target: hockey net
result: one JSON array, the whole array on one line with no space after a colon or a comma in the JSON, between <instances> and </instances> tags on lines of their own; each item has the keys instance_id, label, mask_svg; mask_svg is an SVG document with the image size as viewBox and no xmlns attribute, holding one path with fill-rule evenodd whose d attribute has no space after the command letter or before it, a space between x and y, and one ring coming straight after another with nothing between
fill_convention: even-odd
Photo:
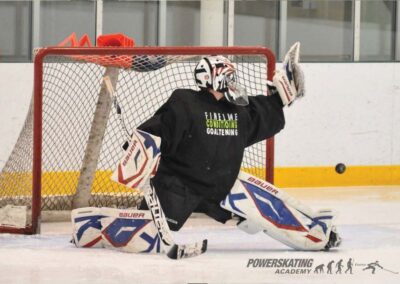
<instances>
[{"instance_id":1,"label":"hockey net","mask_svg":"<svg viewBox=\"0 0 400 284\"><path fill-rule=\"evenodd\" d=\"M165 48L149 47L147 48L47 48L38 50L35 58L34 91L32 102L25 123L15 146L0 175L0 209L7 216L6 208L13 206L25 206L29 214L23 226L8 225L6 216L0 222L0 232L27 233L37 233L41 211L58 211L87 206L125 208L134 207L142 200L142 194L137 190L130 190L110 181L111 174L123 154L122 146L133 129L150 117L168 98L174 89L181 88L197 89L193 76L194 67L202 56L217 54L226 55L237 67L238 83L246 87L248 94L252 95L267 94L266 81L271 79L275 66L274 56L269 49L258 47L224 47L218 48L196 47ZM252 146L246 149L242 166L244 170L273 182L273 139Z\"/></svg>"}]
</instances>

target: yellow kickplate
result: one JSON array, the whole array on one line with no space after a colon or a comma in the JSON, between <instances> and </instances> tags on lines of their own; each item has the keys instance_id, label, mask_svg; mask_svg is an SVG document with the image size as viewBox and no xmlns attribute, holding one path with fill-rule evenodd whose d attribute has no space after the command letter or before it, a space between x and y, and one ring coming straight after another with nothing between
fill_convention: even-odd
<instances>
[{"instance_id":1,"label":"yellow kickplate","mask_svg":"<svg viewBox=\"0 0 400 284\"><path fill-rule=\"evenodd\" d=\"M390 166L346 166L345 171L341 174L337 173L334 167L293 167L275 168L275 184L279 187L319 187L342 186L362 186L391 185L400 185L400 165Z\"/></svg>"}]
</instances>

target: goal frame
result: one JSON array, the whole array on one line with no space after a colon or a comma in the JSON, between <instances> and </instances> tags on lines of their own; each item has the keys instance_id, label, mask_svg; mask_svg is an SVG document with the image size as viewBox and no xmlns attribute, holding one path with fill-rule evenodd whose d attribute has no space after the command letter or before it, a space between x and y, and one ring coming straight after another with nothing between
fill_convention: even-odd
<instances>
[{"instance_id":1,"label":"goal frame","mask_svg":"<svg viewBox=\"0 0 400 284\"><path fill-rule=\"evenodd\" d=\"M267 57L267 80L272 81L276 63L275 56L271 50L265 47L253 46L243 47L239 46L233 47L132 47L128 48L122 47L55 47L39 48L35 56L34 63L33 114L33 157L32 180L32 197L31 216L32 220L31 225L24 228L18 228L0 227L0 233L35 234L40 233L41 203L42 173L42 153L43 85L43 64L46 56L90 56L135 55L208 55L212 54L225 55L233 54L238 55L259 55ZM274 137L267 139L266 146L266 178L270 183L274 183Z\"/></svg>"}]
</instances>

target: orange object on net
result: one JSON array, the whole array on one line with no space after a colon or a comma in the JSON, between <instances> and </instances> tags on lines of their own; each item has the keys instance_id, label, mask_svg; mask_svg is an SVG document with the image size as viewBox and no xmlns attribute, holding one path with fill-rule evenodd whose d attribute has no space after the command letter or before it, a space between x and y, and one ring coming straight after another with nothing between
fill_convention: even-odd
<instances>
[{"instance_id":1,"label":"orange object on net","mask_svg":"<svg viewBox=\"0 0 400 284\"><path fill-rule=\"evenodd\" d=\"M73 32L56 46L61 47L93 47L93 46L89 37L87 34L84 34L78 41L77 36L75 32Z\"/></svg>"},{"instance_id":2,"label":"orange object on net","mask_svg":"<svg viewBox=\"0 0 400 284\"><path fill-rule=\"evenodd\" d=\"M68 57L81 61L91 62L97 64L107 67L131 68L133 61L132 55L71 55ZM123 48L130 47L134 47L135 43L133 39L121 33L117 34L109 34L98 36L97 41L97 47L101 48L112 47L119 47ZM58 44L59 47L68 47L73 48L80 47L93 47L92 43L89 36L85 34L78 40L75 32L74 32Z\"/></svg>"},{"instance_id":3,"label":"orange object on net","mask_svg":"<svg viewBox=\"0 0 400 284\"><path fill-rule=\"evenodd\" d=\"M106 47L110 46L117 47L134 47L135 43L134 40L121 33L117 34L111 34L101 35L97 37L97 44L95 44L99 47Z\"/></svg>"}]
</instances>

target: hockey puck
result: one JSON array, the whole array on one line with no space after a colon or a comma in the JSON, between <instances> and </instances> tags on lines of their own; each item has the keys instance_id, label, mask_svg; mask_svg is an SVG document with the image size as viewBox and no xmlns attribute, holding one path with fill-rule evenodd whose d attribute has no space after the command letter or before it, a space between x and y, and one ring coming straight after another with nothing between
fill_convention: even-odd
<instances>
[{"instance_id":1,"label":"hockey puck","mask_svg":"<svg viewBox=\"0 0 400 284\"><path fill-rule=\"evenodd\" d=\"M335 167L335 171L339 174L343 174L345 172L346 168L346 166L342 163L338 163Z\"/></svg>"}]
</instances>

